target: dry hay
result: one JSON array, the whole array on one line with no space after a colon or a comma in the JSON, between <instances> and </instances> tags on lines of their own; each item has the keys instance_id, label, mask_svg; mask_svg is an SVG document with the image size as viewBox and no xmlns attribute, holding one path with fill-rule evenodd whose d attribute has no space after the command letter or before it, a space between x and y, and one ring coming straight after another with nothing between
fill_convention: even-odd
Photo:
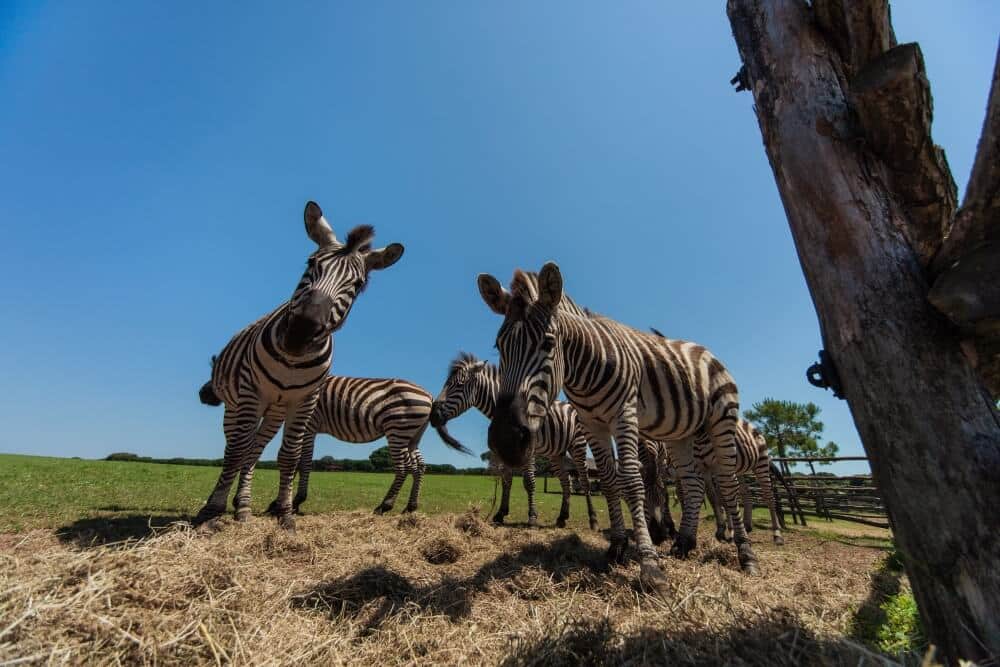
<instances>
[{"instance_id":1,"label":"dry hay","mask_svg":"<svg viewBox=\"0 0 1000 667\"><path fill-rule=\"evenodd\" d=\"M194 664L198 663L451 664L578 664L668 662L707 664L879 664L884 660L843 637L854 611L869 595L870 573L882 552L790 533L785 548L774 547L758 537L762 576L750 579L737 570L734 548L707 542L687 561L663 560L674 593L665 603L639 592L636 565L606 569L604 535L553 529L493 528L470 516L379 517L355 512L300 518L296 535L285 534L269 519L259 517L242 526L226 520L219 531L206 536L179 526L133 544L86 547L44 531L0 537L0 661ZM450 552L440 565L429 565L423 555L436 549Z\"/></svg>"}]
</instances>

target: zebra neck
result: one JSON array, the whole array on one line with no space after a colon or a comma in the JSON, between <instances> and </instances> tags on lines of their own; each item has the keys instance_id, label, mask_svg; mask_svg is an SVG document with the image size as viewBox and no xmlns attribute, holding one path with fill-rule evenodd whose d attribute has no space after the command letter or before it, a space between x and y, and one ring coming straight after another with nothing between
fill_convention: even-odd
<instances>
[{"instance_id":1,"label":"zebra neck","mask_svg":"<svg viewBox=\"0 0 1000 667\"><path fill-rule=\"evenodd\" d=\"M478 387L473 399L475 403L475 407L481 411L488 419L492 420L494 416L496 401L496 397L498 393L500 381L498 367L492 364L488 364L481 373L481 379Z\"/></svg>"},{"instance_id":2,"label":"zebra neck","mask_svg":"<svg viewBox=\"0 0 1000 667\"><path fill-rule=\"evenodd\" d=\"M568 395L583 396L590 395L593 389L609 381L602 373L593 373L589 362L599 356L594 348L594 344L606 344L610 342L607 333L597 320L587 317L561 315L559 320L561 353L563 361L563 377L564 389Z\"/></svg>"}]
</instances>

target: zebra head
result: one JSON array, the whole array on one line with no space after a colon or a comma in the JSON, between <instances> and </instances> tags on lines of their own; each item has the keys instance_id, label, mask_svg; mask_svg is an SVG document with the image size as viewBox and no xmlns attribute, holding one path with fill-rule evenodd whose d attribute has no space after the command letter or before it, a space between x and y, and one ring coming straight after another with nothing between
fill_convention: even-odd
<instances>
[{"instance_id":1,"label":"zebra head","mask_svg":"<svg viewBox=\"0 0 1000 667\"><path fill-rule=\"evenodd\" d=\"M355 300L366 284L370 271L385 269L392 265L403 255L404 247L396 242L382 249L371 249L375 229L367 224L351 229L343 243L338 240L317 203L311 201L305 206L304 216L307 235L319 246L308 258L307 267L289 302L280 337L280 343L285 352L293 356L298 356L311 349L323 344L330 334L342 326Z\"/></svg>"},{"instance_id":2,"label":"zebra head","mask_svg":"<svg viewBox=\"0 0 1000 667\"><path fill-rule=\"evenodd\" d=\"M480 294L491 310L505 317L496 338L496 346L500 354L500 384L493 418L488 433L488 445L504 463L516 467L524 464L551 405L562 389L563 377L563 364L558 315L562 297L562 279L558 266L550 262L541 269L535 286L521 271L516 271L508 293L493 276L481 274L478 279Z\"/></svg>"},{"instance_id":3,"label":"zebra head","mask_svg":"<svg viewBox=\"0 0 1000 667\"><path fill-rule=\"evenodd\" d=\"M474 355L463 352L450 364L448 376L440 393L433 403L430 418L430 424L436 428L457 417L473 406L475 397L485 389L484 385L488 380L485 371L488 362L477 359Z\"/></svg>"}]
</instances>

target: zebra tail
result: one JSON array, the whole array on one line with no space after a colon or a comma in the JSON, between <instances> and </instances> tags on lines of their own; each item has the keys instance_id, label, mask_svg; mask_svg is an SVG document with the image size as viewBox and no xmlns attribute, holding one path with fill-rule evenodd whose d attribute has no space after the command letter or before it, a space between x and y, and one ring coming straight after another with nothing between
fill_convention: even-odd
<instances>
[{"instance_id":1,"label":"zebra tail","mask_svg":"<svg viewBox=\"0 0 1000 667\"><path fill-rule=\"evenodd\" d=\"M202 386L199 391L199 398L202 404L210 406L217 406L221 405L222 401L215 392L211 380Z\"/></svg>"},{"instance_id":2,"label":"zebra tail","mask_svg":"<svg viewBox=\"0 0 1000 667\"><path fill-rule=\"evenodd\" d=\"M449 434L445 425L435 426L435 428L442 441L449 447L467 455L472 455L473 452L463 445Z\"/></svg>"}]
</instances>

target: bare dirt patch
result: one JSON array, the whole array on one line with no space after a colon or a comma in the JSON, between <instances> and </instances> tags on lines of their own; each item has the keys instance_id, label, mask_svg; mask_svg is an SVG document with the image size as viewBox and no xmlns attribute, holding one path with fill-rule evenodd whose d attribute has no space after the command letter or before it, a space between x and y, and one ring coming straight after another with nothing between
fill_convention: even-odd
<instances>
[{"instance_id":1,"label":"bare dirt patch","mask_svg":"<svg viewBox=\"0 0 1000 667\"><path fill-rule=\"evenodd\" d=\"M571 664L669 662L712 664L882 664L884 660L845 637L855 611L870 594L871 574L883 552L789 532L784 548L756 538L762 575L748 578L739 571L732 546L715 546L705 525L700 548L686 561L662 560L673 591L666 602L647 596L638 587L638 564L607 569L603 534L551 529L495 528L470 515L417 516L405 519L349 512L300 518L296 535L285 534L269 519L257 518L244 525L229 522L208 536L176 525L139 542L88 547L42 530L0 538L0 661L30 658L29 662L225 663L424 664ZM427 553L444 557L430 565Z\"/></svg>"}]
</instances>

